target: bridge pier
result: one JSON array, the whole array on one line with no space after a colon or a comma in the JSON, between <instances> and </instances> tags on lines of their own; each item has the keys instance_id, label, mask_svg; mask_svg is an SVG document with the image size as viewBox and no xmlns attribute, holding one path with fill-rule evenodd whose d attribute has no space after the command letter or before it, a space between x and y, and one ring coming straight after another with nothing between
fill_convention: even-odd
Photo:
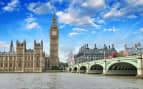
<instances>
[{"instance_id":1,"label":"bridge pier","mask_svg":"<svg viewBox=\"0 0 143 89\"><path fill-rule=\"evenodd\" d=\"M86 67L86 73L88 74L90 70L89 68L89 64L87 64Z\"/></svg>"},{"instance_id":2,"label":"bridge pier","mask_svg":"<svg viewBox=\"0 0 143 89\"><path fill-rule=\"evenodd\" d=\"M103 74L106 75L107 73L106 66L107 68L106 61L105 59L104 61L103 70Z\"/></svg>"},{"instance_id":3,"label":"bridge pier","mask_svg":"<svg viewBox=\"0 0 143 89\"><path fill-rule=\"evenodd\" d=\"M139 78L143 78L143 58L142 57L143 55L139 55L138 57L137 55L137 77Z\"/></svg>"},{"instance_id":4,"label":"bridge pier","mask_svg":"<svg viewBox=\"0 0 143 89\"><path fill-rule=\"evenodd\" d=\"M78 64L77 69L77 73L80 73L80 66Z\"/></svg>"}]
</instances>

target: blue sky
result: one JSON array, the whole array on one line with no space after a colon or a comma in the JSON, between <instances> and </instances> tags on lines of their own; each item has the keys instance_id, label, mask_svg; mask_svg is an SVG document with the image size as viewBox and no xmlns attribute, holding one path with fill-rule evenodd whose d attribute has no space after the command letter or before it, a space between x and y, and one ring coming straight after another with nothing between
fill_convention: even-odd
<instances>
[{"instance_id":1,"label":"blue sky","mask_svg":"<svg viewBox=\"0 0 143 89\"><path fill-rule=\"evenodd\" d=\"M20 40L21 42L26 39L27 43L27 48L33 48L33 40L38 40L36 41L44 40L44 50L49 56L49 31L52 20L53 9L55 8L56 10L57 23L59 28L60 35L59 42L59 53L61 61L65 61L68 53L72 51L75 53L77 52L79 47L88 42L91 49L95 43L100 49L105 44L109 45L113 43L118 50L123 50L123 45L127 43L130 47L134 45L134 43L141 42L143 45L143 0L0 0L0 51L8 50L9 45L11 40L15 40L13 41Z\"/></svg>"}]
</instances>

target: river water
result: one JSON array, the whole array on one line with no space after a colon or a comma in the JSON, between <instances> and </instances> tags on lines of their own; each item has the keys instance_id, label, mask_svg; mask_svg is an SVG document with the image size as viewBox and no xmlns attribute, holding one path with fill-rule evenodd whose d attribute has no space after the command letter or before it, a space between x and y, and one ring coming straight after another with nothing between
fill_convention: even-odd
<instances>
[{"instance_id":1,"label":"river water","mask_svg":"<svg viewBox=\"0 0 143 89\"><path fill-rule=\"evenodd\" d=\"M143 89L143 79L136 79L135 76L112 76L94 75L85 74L71 73L24 73L26 74L18 73L19 74L14 73L10 74L3 73L1 74L0 75L0 89Z\"/></svg>"}]
</instances>

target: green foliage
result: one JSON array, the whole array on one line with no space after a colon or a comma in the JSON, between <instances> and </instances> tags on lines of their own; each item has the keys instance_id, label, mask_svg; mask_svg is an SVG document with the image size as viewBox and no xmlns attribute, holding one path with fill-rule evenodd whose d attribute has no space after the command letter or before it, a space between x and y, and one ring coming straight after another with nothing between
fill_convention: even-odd
<instances>
[{"instance_id":1,"label":"green foliage","mask_svg":"<svg viewBox=\"0 0 143 89\"><path fill-rule=\"evenodd\" d=\"M66 63L60 62L59 65L59 69L61 70L65 70L66 68L67 66L68 68L68 64Z\"/></svg>"},{"instance_id":2,"label":"green foliage","mask_svg":"<svg viewBox=\"0 0 143 89\"><path fill-rule=\"evenodd\" d=\"M60 66L68 67L68 64L63 62L60 62L59 65Z\"/></svg>"},{"instance_id":3,"label":"green foliage","mask_svg":"<svg viewBox=\"0 0 143 89\"><path fill-rule=\"evenodd\" d=\"M59 66L52 66L52 68L50 69L55 70L64 70L67 66L68 68L68 64L66 63L61 62L60 61Z\"/></svg>"},{"instance_id":4,"label":"green foliage","mask_svg":"<svg viewBox=\"0 0 143 89\"><path fill-rule=\"evenodd\" d=\"M59 70L59 67L57 66L52 66L52 70Z\"/></svg>"}]
</instances>

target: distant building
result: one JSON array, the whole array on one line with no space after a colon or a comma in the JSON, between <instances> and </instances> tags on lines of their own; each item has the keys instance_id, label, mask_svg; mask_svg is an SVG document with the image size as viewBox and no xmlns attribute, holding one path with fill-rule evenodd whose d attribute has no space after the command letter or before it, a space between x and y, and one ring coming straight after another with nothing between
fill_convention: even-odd
<instances>
[{"instance_id":1,"label":"distant building","mask_svg":"<svg viewBox=\"0 0 143 89\"><path fill-rule=\"evenodd\" d=\"M9 52L0 52L0 72L43 72L48 71L48 70L53 68L54 67L58 67L59 65L59 57L58 53L59 35L58 25L57 27L55 12L54 13L51 26L50 29L50 34L49 32L50 40L50 56L45 56L45 54L43 50L43 42L41 39L41 43L36 43L36 40L34 40L34 49L27 49L26 46L26 42L24 39L24 42L20 43L17 39L16 44L16 51L14 51L13 41L11 41Z\"/></svg>"},{"instance_id":2,"label":"distant building","mask_svg":"<svg viewBox=\"0 0 143 89\"><path fill-rule=\"evenodd\" d=\"M104 43L104 47L100 49L99 50L96 46L96 44L95 44L93 49L91 49L87 46L89 45L87 44L83 46L79 49L79 51L74 57L75 62L76 64L88 61L98 60L106 58L111 56L114 57L114 54L117 54L117 52L115 48L114 49L114 44L112 44L112 47L108 46L108 48Z\"/></svg>"},{"instance_id":3,"label":"distant building","mask_svg":"<svg viewBox=\"0 0 143 89\"><path fill-rule=\"evenodd\" d=\"M59 49L58 43L59 45L59 33L58 26L56 20L55 11L54 13L51 26L50 29L49 38L50 36L50 59L51 61L50 62L52 66L50 67L55 67L59 66L59 58L58 51L59 53L58 49L59 51L58 47Z\"/></svg>"},{"instance_id":4,"label":"distant building","mask_svg":"<svg viewBox=\"0 0 143 89\"><path fill-rule=\"evenodd\" d=\"M0 72L42 72L44 66L42 65L44 65L43 62L45 56L43 50L43 42L41 39L41 45L40 43L36 43L36 41L34 41L34 49L26 49L26 41L25 41L22 43L21 43L18 41L16 41L16 52L14 51L13 42L14 41L11 41L10 50L9 52L1 52L0 55Z\"/></svg>"},{"instance_id":5,"label":"distant building","mask_svg":"<svg viewBox=\"0 0 143 89\"><path fill-rule=\"evenodd\" d=\"M68 66L73 66L75 63L74 56L72 52L70 53L69 54L67 60Z\"/></svg>"},{"instance_id":6,"label":"distant building","mask_svg":"<svg viewBox=\"0 0 143 89\"><path fill-rule=\"evenodd\" d=\"M140 43L136 44L135 43L134 47L129 47L131 48L127 47L126 43L124 46L123 56L124 54L124 56L128 56L137 55L139 53L143 54L143 48L141 48L141 44Z\"/></svg>"}]
</instances>

